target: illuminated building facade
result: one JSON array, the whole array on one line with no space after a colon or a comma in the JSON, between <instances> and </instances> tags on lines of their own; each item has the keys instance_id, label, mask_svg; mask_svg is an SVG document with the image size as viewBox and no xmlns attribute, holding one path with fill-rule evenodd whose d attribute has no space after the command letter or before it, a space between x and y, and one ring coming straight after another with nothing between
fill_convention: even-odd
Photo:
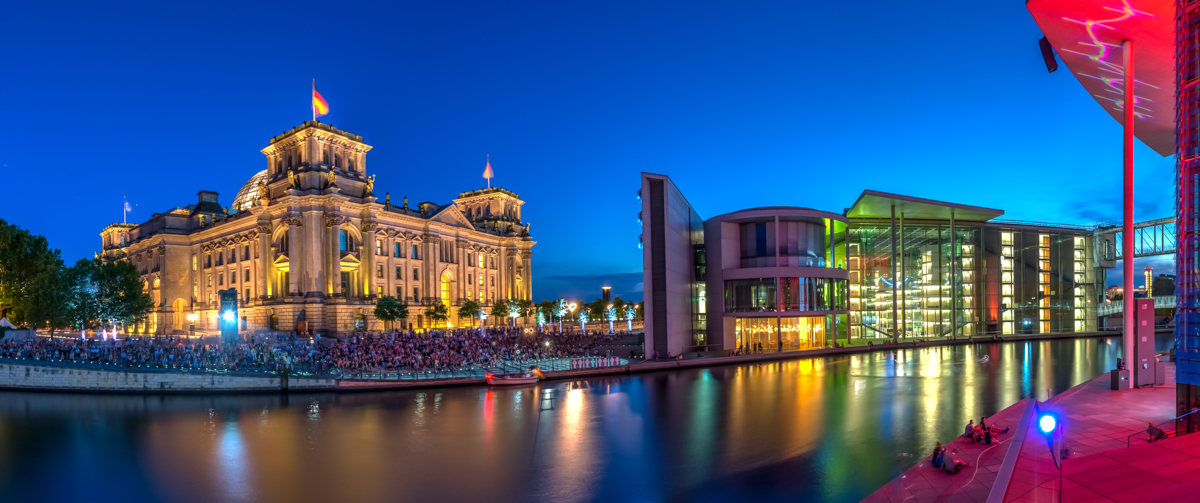
<instances>
[{"instance_id":1,"label":"illuminated building facade","mask_svg":"<svg viewBox=\"0 0 1200 503\"><path fill-rule=\"evenodd\" d=\"M197 331L210 332L217 326L219 291L231 289L238 291L240 332L297 331L329 335L384 329L372 314L377 297L388 294L409 303L409 323L417 327L432 326L425 312L438 302L453 307L471 298L488 307L498 300L531 298L531 248L535 244L521 218L522 199L499 186L462 193L450 203L393 204L389 196L380 202L375 195L375 177L367 175L366 154L372 148L361 137L311 120L272 139L264 150L268 168L250 177L228 209L219 204L217 192L202 191L196 204L173 208L137 225L113 224L101 231L103 260L128 260L137 266L156 306L150 321L138 331L156 334L185 334L190 327L187 316L195 313Z\"/></svg>"},{"instance_id":2,"label":"illuminated building facade","mask_svg":"<svg viewBox=\"0 0 1200 503\"><path fill-rule=\"evenodd\" d=\"M721 350L753 348L793 350L822 347L847 340L1086 332L1097 331L1097 308L1103 294L1105 264L1099 260L1091 227L996 220L1004 211L865 190L844 215L799 207L750 208L702 221L667 176L643 173L641 188L647 354L665 356L704 349Z\"/></svg>"}]
</instances>

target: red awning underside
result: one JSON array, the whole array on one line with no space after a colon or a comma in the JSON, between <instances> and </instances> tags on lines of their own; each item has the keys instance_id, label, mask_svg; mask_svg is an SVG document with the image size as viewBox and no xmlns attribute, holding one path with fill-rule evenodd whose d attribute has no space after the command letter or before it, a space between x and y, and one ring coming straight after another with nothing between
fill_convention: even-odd
<instances>
[{"instance_id":1,"label":"red awning underside","mask_svg":"<svg viewBox=\"0 0 1200 503\"><path fill-rule=\"evenodd\" d=\"M1137 138L1163 156L1173 155L1175 151L1174 102L1175 95L1174 70L1174 0L1028 0L1027 7L1058 55L1083 86L1114 119L1123 124L1123 54L1121 43L1128 39L1134 42L1135 104L1135 118L1134 131Z\"/></svg>"}]
</instances>

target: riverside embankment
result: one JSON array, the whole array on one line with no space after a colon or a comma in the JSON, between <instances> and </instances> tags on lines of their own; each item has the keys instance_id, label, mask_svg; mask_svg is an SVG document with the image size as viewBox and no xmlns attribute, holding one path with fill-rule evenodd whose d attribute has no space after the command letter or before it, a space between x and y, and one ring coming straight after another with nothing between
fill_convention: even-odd
<instances>
[{"instance_id":1,"label":"riverside embankment","mask_svg":"<svg viewBox=\"0 0 1200 503\"><path fill-rule=\"evenodd\" d=\"M274 373L193 371L85 366L55 362L42 362L23 360L0 360L0 389L36 391L123 393L239 393L339 391L344 392L410 389L484 385L484 379L467 377L432 379L339 378L330 376L281 375ZM1112 332L1013 336L1001 339L979 338L945 339L894 344L832 348L798 351L769 352L732 356L695 356L681 360L648 361L610 367L598 367L546 372L546 380L576 379L691 368L834 356L927 347L1114 336Z\"/></svg>"}]
</instances>

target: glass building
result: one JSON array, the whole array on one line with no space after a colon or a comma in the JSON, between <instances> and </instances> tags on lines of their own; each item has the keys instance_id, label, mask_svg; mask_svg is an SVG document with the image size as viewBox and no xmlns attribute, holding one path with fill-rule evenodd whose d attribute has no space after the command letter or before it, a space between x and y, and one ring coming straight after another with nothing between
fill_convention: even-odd
<instances>
[{"instance_id":1,"label":"glass building","mask_svg":"<svg viewBox=\"0 0 1200 503\"><path fill-rule=\"evenodd\" d=\"M701 350L794 350L826 347L856 339L891 339L1089 332L1097 331L1097 312L1105 282L1104 266L1113 265L1100 254L1092 227L998 220L1004 211L866 190L843 215L800 207L757 207L702 220L667 176L643 173L643 243L647 326L646 354L663 356Z\"/></svg>"},{"instance_id":2,"label":"glass building","mask_svg":"<svg viewBox=\"0 0 1200 503\"><path fill-rule=\"evenodd\" d=\"M1079 332L1096 331L1096 308L1104 286L1104 271L1096 261L1093 233L1089 227L1011 222L994 219L1003 211L866 191L848 211L850 226L848 241L849 290L852 338L932 337Z\"/></svg>"}]
</instances>

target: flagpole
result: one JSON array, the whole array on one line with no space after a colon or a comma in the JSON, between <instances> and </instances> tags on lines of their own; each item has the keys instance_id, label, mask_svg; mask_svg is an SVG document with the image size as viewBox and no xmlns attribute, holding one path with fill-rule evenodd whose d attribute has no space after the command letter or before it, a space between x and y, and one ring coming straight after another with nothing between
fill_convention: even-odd
<instances>
[{"instance_id":1,"label":"flagpole","mask_svg":"<svg viewBox=\"0 0 1200 503\"><path fill-rule=\"evenodd\" d=\"M315 94L315 77L312 81L312 92L310 95L310 108L312 112L312 119L315 123L316 118L315 111L315 104L313 101L313 97Z\"/></svg>"}]
</instances>

